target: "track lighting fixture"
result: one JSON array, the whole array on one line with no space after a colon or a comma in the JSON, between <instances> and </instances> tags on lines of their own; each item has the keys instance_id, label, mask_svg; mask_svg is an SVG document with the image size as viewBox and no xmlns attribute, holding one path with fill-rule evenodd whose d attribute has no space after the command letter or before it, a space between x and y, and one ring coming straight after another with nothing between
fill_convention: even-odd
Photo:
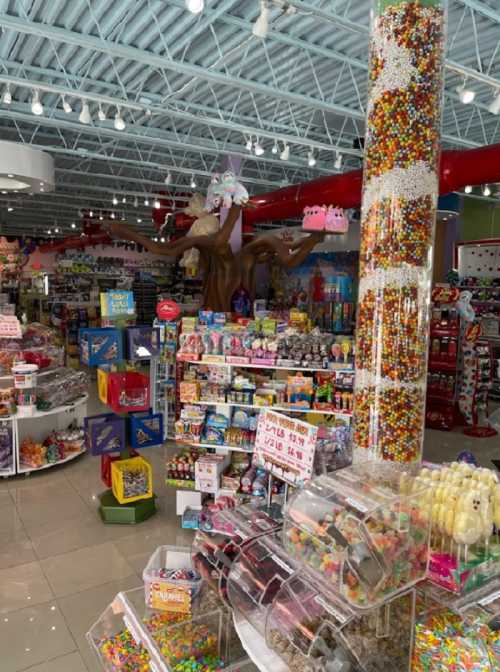
<instances>
[{"instance_id":1,"label":"track lighting fixture","mask_svg":"<svg viewBox=\"0 0 500 672\"><path fill-rule=\"evenodd\" d=\"M10 84L7 84L3 95L3 103L9 106L12 102L12 95L10 89Z\"/></svg>"},{"instance_id":2,"label":"track lighting fixture","mask_svg":"<svg viewBox=\"0 0 500 672\"><path fill-rule=\"evenodd\" d=\"M98 112L98 120L102 122L106 120L106 114L103 109L101 103L99 103Z\"/></svg>"},{"instance_id":3,"label":"track lighting fixture","mask_svg":"<svg viewBox=\"0 0 500 672\"><path fill-rule=\"evenodd\" d=\"M485 197L489 197L491 194L491 188L488 186L490 185L485 185L483 188L482 192Z\"/></svg>"},{"instance_id":4,"label":"track lighting fixture","mask_svg":"<svg viewBox=\"0 0 500 672\"><path fill-rule=\"evenodd\" d=\"M254 146L254 151L256 156L262 156L265 152L264 148L263 147L260 143L260 141L258 138Z\"/></svg>"},{"instance_id":5,"label":"track lighting fixture","mask_svg":"<svg viewBox=\"0 0 500 672\"><path fill-rule=\"evenodd\" d=\"M494 115L499 115L500 113L500 91L495 91L495 95L493 99L488 108L489 112Z\"/></svg>"},{"instance_id":6,"label":"track lighting fixture","mask_svg":"<svg viewBox=\"0 0 500 672\"><path fill-rule=\"evenodd\" d=\"M64 94L62 95L61 96L62 106L64 111L66 114L70 114L72 112L72 108L71 104L67 101Z\"/></svg>"},{"instance_id":7,"label":"track lighting fixture","mask_svg":"<svg viewBox=\"0 0 500 672\"><path fill-rule=\"evenodd\" d=\"M313 167L315 166L317 162L312 149L311 149L308 154L308 163L309 167Z\"/></svg>"},{"instance_id":8,"label":"track lighting fixture","mask_svg":"<svg viewBox=\"0 0 500 672\"><path fill-rule=\"evenodd\" d=\"M193 190L194 189L197 187L197 184L195 179L193 175L191 179L190 186Z\"/></svg>"},{"instance_id":9,"label":"track lighting fixture","mask_svg":"<svg viewBox=\"0 0 500 672\"><path fill-rule=\"evenodd\" d=\"M463 104L470 104L474 101L475 97L475 91L466 87L466 80L464 80L463 84L456 87L456 90L459 96L460 100Z\"/></svg>"},{"instance_id":10,"label":"track lighting fixture","mask_svg":"<svg viewBox=\"0 0 500 672\"><path fill-rule=\"evenodd\" d=\"M54 232L56 234L58 234L60 231L61 230L57 227L55 227Z\"/></svg>"},{"instance_id":11,"label":"track lighting fixture","mask_svg":"<svg viewBox=\"0 0 500 672\"><path fill-rule=\"evenodd\" d=\"M31 110L34 115L39 116L43 115L44 111L43 104L41 103L38 90L34 90L31 103Z\"/></svg>"},{"instance_id":12,"label":"track lighting fixture","mask_svg":"<svg viewBox=\"0 0 500 672\"><path fill-rule=\"evenodd\" d=\"M171 184L172 180L172 176L170 172L168 172L166 176L164 181L167 186Z\"/></svg>"},{"instance_id":13,"label":"track lighting fixture","mask_svg":"<svg viewBox=\"0 0 500 672\"><path fill-rule=\"evenodd\" d=\"M110 217L113 221L114 220L116 216L114 212L112 212L110 213Z\"/></svg>"},{"instance_id":14,"label":"track lighting fixture","mask_svg":"<svg viewBox=\"0 0 500 672\"><path fill-rule=\"evenodd\" d=\"M121 115L121 109L122 108L118 107L117 108L115 116L114 125L115 129L119 131L123 131L125 129L126 125Z\"/></svg>"},{"instance_id":15,"label":"track lighting fixture","mask_svg":"<svg viewBox=\"0 0 500 672\"><path fill-rule=\"evenodd\" d=\"M288 144L284 144L284 146L283 150L280 155L280 159L283 161L288 161L290 157L290 148Z\"/></svg>"},{"instance_id":16,"label":"track lighting fixture","mask_svg":"<svg viewBox=\"0 0 500 672\"><path fill-rule=\"evenodd\" d=\"M118 200L116 196L117 195L114 195L112 200L112 204L116 206L118 204Z\"/></svg>"},{"instance_id":17,"label":"track lighting fixture","mask_svg":"<svg viewBox=\"0 0 500 672\"><path fill-rule=\"evenodd\" d=\"M260 5L260 14L253 26L252 32L254 36L263 39L267 37L269 29L270 8L267 0L261 0Z\"/></svg>"},{"instance_id":18,"label":"track lighting fixture","mask_svg":"<svg viewBox=\"0 0 500 672\"><path fill-rule=\"evenodd\" d=\"M467 185L464 190L466 194L471 194L473 189L471 185Z\"/></svg>"},{"instance_id":19,"label":"track lighting fixture","mask_svg":"<svg viewBox=\"0 0 500 672\"><path fill-rule=\"evenodd\" d=\"M194 14L198 14L202 12L204 8L204 0L186 0L185 2L187 10Z\"/></svg>"},{"instance_id":20,"label":"track lighting fixture","mask_svg":"<svg viewBox=\"0 0 500 672\"><path fill-rule=\"evenodd\" d=\"M47 233L49 236L53 234L52 233L51 229L49 229L48 228Z\"/></svg>"},{"instance_id":21,"label":"track lighting fixture","mask_svg":"<svg viewBox=\"0 0 500 672\"><path fill-rule=\"evenodd\" d=\"M159 199L155 199L154 204L154 208L156 209L160 209L161 207L161 203Z\"/></svg>"},{"instance_id":22,"label":"track lighting fixture","mask_svg":"<svg viewBox=\"0 0 500 672\"><path fill-rule=\"evenodd\" d=\"M334 162L334 167L336 170L340 170L342 166L343 157L341 153L337 152L336 157L335 164Z\"/></svg>"},{"instance_id":23,"label":"track lighting fixture","mask_svg":"<svg viewBox=\"0 0 500 672\"><path fill-rule=\"evenodd\" d=\"M142 223L142 219L141 218L137 218L137 222L138 224Z\"/></svg>"},{"instance_id":24,"label":"track lighting fixture","mask_svg":"<svg viewBox=\"0 0 500 672\"><path fill-rule=\"evenodd\" d=\"M81 111L79 117L79 121L82 123L87 125L91 123L92 119L88 102L87 101L82 99L81 107Z\"/></svg>"},{"instance_id":25,"label":"track lighting fixture","mask_svg":"<svg viewBox=\"0 0 500 672\"><path fill-rule=\"evenodd\" d=\"M8 204L7 208L7 212L12 212L14 211L14 207L12 205Z\"/></svg>"},{"instance_id":26,"label":"track lighting fixture","mask_svg":"<svg viewBox=\"0 0 500 672\"><path fill-rule=\"evenodd\" d=\"M152 238L153 242L158 242L158 238L156 237L154 237Z\"/></svg>"},{"instance_id":27,"label":"track lighting fixture","mask_svg":"<svg viewBox=\"0 0 500 672\"><path fill-rule=\"evenodd\" d=\"M125 196L123 196L122 199L122 204L126 204L127 201Z\"/></svg>"}]
</instances>

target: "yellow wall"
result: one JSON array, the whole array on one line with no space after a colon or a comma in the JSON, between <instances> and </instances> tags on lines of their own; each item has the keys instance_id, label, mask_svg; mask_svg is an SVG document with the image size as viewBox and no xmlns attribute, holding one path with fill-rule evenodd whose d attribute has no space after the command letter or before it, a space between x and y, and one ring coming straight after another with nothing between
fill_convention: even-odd
<instances>
[{"instance_id":1,"label":"yellow wall","mask_svg":"<svg viewBox=\"0 0 500 672\"><path fill-rule=\"evenodd\" d=\"M469 198L464 198L463 211L461 219L460 236L460 240L465 241L477 239L492 238L500 238L500 205Z\"/></svg>"}]
</instances>

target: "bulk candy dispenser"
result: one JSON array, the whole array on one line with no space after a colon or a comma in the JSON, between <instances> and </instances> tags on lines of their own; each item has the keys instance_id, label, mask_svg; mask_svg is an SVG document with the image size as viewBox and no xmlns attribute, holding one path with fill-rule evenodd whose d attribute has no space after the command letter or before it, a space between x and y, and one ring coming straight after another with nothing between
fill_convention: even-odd
<instances>
[{"instance_id":1,"label":"bulk candy dispenser","mask_svg":"<svg viewBox=\"0 0 500 672\"><path fill-rule=\"evenodd\" d=\"M367 608L378 606L398 592L413 585L425 577L427 571L430 534L430 512L432 501L426 501L431 491L425 484L418 483L413 494L401 496L399 488L399 479L396 474L388 474L385 470L365 472L359 466L345 468L329 476L320 476L296 493L287 506L283 531L284 547L295 559L306 564L354 607Z\"/></svg>"},{"instance_id":2,"label":"bulk candy dispenser","mask_svg":"<svg viewBox=\"0 0 500 672\"><path fill-rule=\"evenodd\" d=\"M282 526L263 512L257 511L246 504L241 507L214 512L208 521L202 521L201 528L197 532L192 548L192 561L193 565L201 575L220 596L223 600L227 601L227 578L233 562L239 555L243 548L253 540L276 531Z\"/></svg>"},{"instance_id":3,"label":"bulk candy dispenser","mask_svg":"<svg viewBox=\"0 0 500 672\"><path fill-rule=\"evenodd\" d=\"M414 624L415 598L413 590L400 594L382 606L372 610L354 611L338 595L322 586L318 587L313 576L306 571L301 571L283 584L269 610L266 619L266 644L283 659L291 672L383 672L390 671L404 672L409 669Z\"/></svg>"},{"instance_id":4,"label":"bulk candy dispenser","mask_svg":"<svg viewBox=\"0 0 500 672\"><path fill-rule=\"evenodd\" d=\"M262 537L246 545L232 566L227 581L227 593L229 601L233 609L244 616L261 635L265 636L265 626L267 613L281 587L299 568L298 562L293 561L276 540L270 537Z\"/></svg>"},{"instance_id":5,"label":"bulk candy dispenser","mask_svg":"<svg viewBox=\"0 0 500 672\"><path fill-rule=\"evenodd\" d=\"M191 614L185 614L151 609L145 605L143 587L120 593L87 634L88 641L106 670L124 670L136 672L169 672L175 670L190 670L204 672L220 670L239 670L239 662L244 662L245 655L233 626L232 615L206 584L197 599L193 602Z\"/></svg>"}]
</instances>

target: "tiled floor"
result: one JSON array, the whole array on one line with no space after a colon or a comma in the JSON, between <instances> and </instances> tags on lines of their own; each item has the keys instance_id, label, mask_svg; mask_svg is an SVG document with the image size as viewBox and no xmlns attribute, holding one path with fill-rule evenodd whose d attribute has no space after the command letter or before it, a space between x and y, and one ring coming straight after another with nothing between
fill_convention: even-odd
<instances>
[{"instance_id":1,"label":"tiled floor","mask_svg":"<svg viewBox=\"0 0 500 672\"><path fill-rule=\"evenodd\" d=\"M85 455L72 463L28 477L0 481L0 672L96 672L100 669L85 639L85 634L118 592L141 585L141 574L149 555L160 543L189 546L192 534L182 530L175 514L175 493L164 486L165 448L149 450L148 457L152 460L159 513L139 526L105 526L99 521L97 496L102 490L98 459ZM491 466L491 457L500 458L500 439L479 440L466 438L461 433L426 432L425 457L437 462L456 457L460 450L472 450L485 466Z\"/></svg>"}]
</instances>

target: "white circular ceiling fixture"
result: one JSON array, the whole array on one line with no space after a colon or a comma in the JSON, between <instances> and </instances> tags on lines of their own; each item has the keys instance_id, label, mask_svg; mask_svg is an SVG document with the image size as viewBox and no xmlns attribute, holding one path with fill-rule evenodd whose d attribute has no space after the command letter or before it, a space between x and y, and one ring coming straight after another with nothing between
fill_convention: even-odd
<instances>
[{"instance_id":1,"label":"white circular ceiling fixture","mask_svg":"<svg viewBox=\"0 0 500 672\"><path fill-rule=\"evenodd\" d=\"M4 141L0 141L0 191L4 192L35 193L46 193L55 190L55 178L54 159L50 154L23 144Z\"/></svg>"}]
</instances>

